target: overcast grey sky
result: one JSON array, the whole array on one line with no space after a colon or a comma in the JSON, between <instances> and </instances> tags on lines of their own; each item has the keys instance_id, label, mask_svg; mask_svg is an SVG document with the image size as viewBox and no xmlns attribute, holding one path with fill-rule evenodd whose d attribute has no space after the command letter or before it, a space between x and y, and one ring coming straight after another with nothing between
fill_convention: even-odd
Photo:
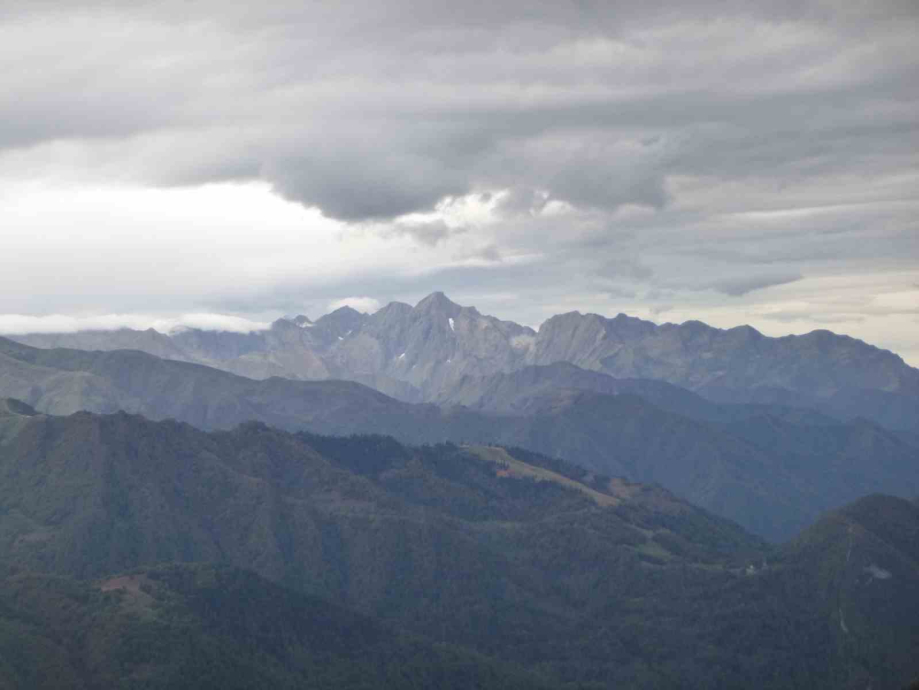
<instances>
[{"instance_id":1,"label":"overcast grey sky","mask_svg":"<svg viewBox=\"0 0 919 690\"><path fill-rule=\"evenodd\" d=\"M64 328L195 324L238 328L286 313L317 315L344 301L369 309L393 299L412 302L438 288L460 303L532 326L560 311L624 312L661 322L696 318L724 328L746 322L773 336L829 327L890 349L919 364L919 2L592 2L440 2L311 2L0 0L0 332Z\"/></svg>"}]
</instances>

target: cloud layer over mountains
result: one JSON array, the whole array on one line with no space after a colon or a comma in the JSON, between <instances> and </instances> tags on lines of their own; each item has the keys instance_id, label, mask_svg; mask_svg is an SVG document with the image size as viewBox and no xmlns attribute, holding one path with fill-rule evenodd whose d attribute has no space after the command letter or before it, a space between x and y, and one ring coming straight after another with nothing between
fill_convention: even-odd
<instances>
[{"instance_id":1,"label":"cloud layer over mountains","mask_svg":"<svg viewBox=\"0 0 919 690\"><path fill-rule=\"evenodd\" d=\"M915 49L917 14L914 2L713 3L523 2L243 3L206 1L99 2L0 3L0 104L0 224L8 250L0 260L0 314L231 312L262 323L281 312L315 311L354 294L410 301L439 288L492 312L532 324L566 309L632 313L674 322L696 317L725 327L748 321L775 334L827 325L919 359L919 226L919 62Z\"/></svg>"}]
</instances>

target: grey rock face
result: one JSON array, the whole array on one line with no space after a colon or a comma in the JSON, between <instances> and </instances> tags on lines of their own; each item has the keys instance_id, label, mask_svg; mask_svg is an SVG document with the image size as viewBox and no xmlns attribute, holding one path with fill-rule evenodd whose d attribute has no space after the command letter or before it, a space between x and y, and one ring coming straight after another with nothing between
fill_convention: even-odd
<instances>
[{"instance_id":1,"label":"grey rock face","mask_svg":"<svg viewBox=\"0 0 919 690\"><path fill-rule=\"evenodd\" d=\"M267 331L247 334L185 330L169 336L149 331L92 332L71 334L36 334L13 337L19 342L42 348L66 347L89 350L135 349L166 358L203 364L258 380L276 376L305 380L336 378L362 382L407 401L430 401L465 376L510 371L523 365L537 334L532 329L480 314L475 308L458 306L438 291L413 306L393 302L371 316L345 306L314 321L305 316L277 320Z\"/></svg>"},{"instance_id":2,"label":"grey rock face","mask_svg":"<svg viewBox=\"0 0 919 690\"><path fill-rule=\"evenodd\" d=\"M558 361L569 361L583 368L602 371L617 377L634 377L664 380L698 392L770 388L805 391L819 397L829 397L845 388L873 389L893 393L919 394L919 371L907 366L898 356L855 339L825 331L815 331L806 335L769 338L747 325L722 331L696 321L659 326L622 315L609 319L593 314L582 315L575 313L551 318L541 326L532 363L548 364Z\"/></svg>"},{"instance_id":3,"label":"grey rock face","mask_svg":"<svg viewBox=\"0 0 919 690\"><path fill-rule=\"evenodd\" d=\"M865 416L892 427L908 429L919 423L919 370L906 365L899 356L852 338L822 330L799 336L767 337L747 325L723 331L695 321L657 325L622 315L609 319L597 315L572 313L553 317L541 326L531 361L540 365L566 360L586 369L601 371L616 377L632 377L666 381L718 402L772 404L809 407L843 418Z\"/></svg>"},{"instance_id":4,"label":"grey rock face","mask_svg":"<svg viewBox=\"0 0 919 690\"><path fill-rule=\"evenodd\" d=\"M157 356L209 365L251 378L263 379L275 376L304 380L335 378L358 381L408 402L470 403L470 378L509 374L529 366L565 363L618 378L649 379L676 385L716 402L810 407L839 418L865 416L892 427L909 430L919 424L919 370L909 367L897 355L846 336L820 330L802 336L766 337L747 325L722 331L697 321L658 325L622 314L613 318L574 312L551 317L537 331L455 304L437 291L414 306L393 302L370 316L345 306L313 322L305 316L277 320L268 331L248 334L188 330L168 336L150 330L16 336L15 340L35 346L109 350L138 349ZM577 388L609 393L605 383L568 373Z\"/></svg>"},{"instance_id":5,"label":"grey rock face","mask_svg":"<svg viewBox=\"0 0 919 690\"><path fill-rule=\"evenodd\" d=\"M386 358L380 362L383 373L394 379L406 381L419 391L423 400L434 400L438 393L455 385L464 375L475 374L483 375L512 370L522 364L526 351L514 345L514 338L536 336L532 330L513 323L482 315L474 308L459 306L449 300L441 293L434 293L423 300L409 312L403 312L403 318L377 325L373 317L364 334L379 345Z\"/></svg>"}]
</instances>

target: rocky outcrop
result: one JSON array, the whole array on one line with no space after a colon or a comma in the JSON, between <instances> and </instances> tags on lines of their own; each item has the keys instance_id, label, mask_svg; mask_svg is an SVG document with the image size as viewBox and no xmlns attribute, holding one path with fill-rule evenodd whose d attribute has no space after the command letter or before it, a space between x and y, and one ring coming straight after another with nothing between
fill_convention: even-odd
<instances>
[{"instance_id":1,"label":"rocky outcrop","mask_svg":"<svg viewBox=\"0 0 919 690\"><path fill-rule=\"evenodd\" d=\"M868 417L893 428L908 429L919 423L919 372L894 354L849 337L822 330L799 336L767 337L747 325L722 331L697 321L659 325L621 314L613 318L575 312L550 317L537 331L456 304L437 291L414 306L393 302L370 316L345 306L312 322L306 315L276 321L268 330L248 334L186 330L169 336L150 331L123 330L107 333L47 334L20 336L15 339L39 347L72 347L82 349L136 349L167 358L201 363L258 380L276 376L305 380L336 378L362 382L408 402L465 402L471 379L511 373L534 365L545 366L564 363L617 378L648 379L676 385L716 402L809 407L840 418ZM568 375L586 380L585 387L596 391L597 380Z\"/></svg>"}]
</instances>

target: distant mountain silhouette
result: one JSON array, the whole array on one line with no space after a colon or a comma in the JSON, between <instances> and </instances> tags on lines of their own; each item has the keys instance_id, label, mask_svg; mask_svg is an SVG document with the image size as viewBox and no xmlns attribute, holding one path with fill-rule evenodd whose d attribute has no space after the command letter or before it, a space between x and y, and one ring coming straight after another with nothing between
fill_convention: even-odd
<instances>
[{"instance_id":1,"label":"distant mountain silhouette","mask_svg":"<svg viewBox=\"0 0 919 690\"><path fill-rule=\"evenodd\" d=\"M407 402L434 402L461 398L470 379L510 373L532 365L553 365L562 361L621 379L651 379L682 387L715 402L805 407L845 420L861 416L899 430L919 427L919 370L906 365L899 356L855 339L822 330L799 336L767 337L747 325L722 331L697 321L658 325L622 314L613 318L574 312L551 317L536 330L481 314L473 307L461 307L437 291L414 306L393 302L370 316L345 306L312 322L306 316L277 320L268 331L247 334L185 330L169 336L150 331L89 332L14 336L18 341L35 346L109 350L138 349L157 356L204 364L252 378L345 379L361 382Z\"/></svg>"}]
</instances>

